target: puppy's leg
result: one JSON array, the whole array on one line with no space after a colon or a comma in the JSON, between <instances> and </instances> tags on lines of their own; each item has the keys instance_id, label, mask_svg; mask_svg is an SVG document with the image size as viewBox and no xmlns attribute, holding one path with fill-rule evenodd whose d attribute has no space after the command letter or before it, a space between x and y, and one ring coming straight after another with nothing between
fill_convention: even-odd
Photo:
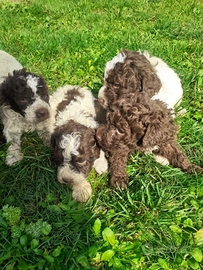
<instances>
[{"instance_id":1,"label":"puppy's leg","mask_svg":"<svg viewBox=\"0 0 203 270\"><path fill-rule=\"evenodd\" d=\"M178 145L176 141L171 141L162 145L159 149L155 151L155 154L160 155L168 159L169 163L175 167L178 168L182 169L184 172L189 173L189 174L194 172L199 173L203 170L203 168L200 167L191 163L186 156L186 155L181 149Z\"/></svg>"},{"instance_id":2,"label":"puppy's leg","mask_svg":"<svg viewBox=\"0 0 203 270\"><path fill-rule=\"evenodd\" d=\"M100 157L94 161L94 165L93 166L98 174L102 174L107 173L108 169L108 163L104 153L101 149L100 151Z\"/></svg>"},{"instance_id":3,"label":"puppy's leg","mask_svg":"<svg viewBox=\"0 0 203 270\"><path fill-rule=\"evenodd\" d=\"M66 166L59 166L58 169L58 181L61 183L70 185L72 188L72 195L73 199L78 201L81 202L86 202L92 194L92 190L90 185L85 178L83 174L80 174L75 172L68 167Z\"/></svg>"},{"instance_id":4,"label":"puppy's leg","mask_svg":"<svg viewBox=\"0 0 203 270\"><path fill-rule=\"evenodd\" d=\"M23 157L21 150L21 134L15 133L10 134L12 133L8 134L7 133L6 140L8 142L12 141L11 145L8 147L6 159L5 163L10 166L14 165L14 163L21 161Z\"/></svg>"},{"instance_id":5,"label":"puppy's leg","mask_svg":"<svg viewBox=\"0 0 203 270\"><path fill-rule=\"evenodd\" d=\"M119 187L123 190L127 184L128 182L127 167L127 163L128 151L124 150L125 151L117 151L113 152L110 158L110 171L111 177L110 184L111 186L115 186L118 184Z\"/></svg>"},{"instance_id":6,"label":"puppy's leg","mask_svg":"<svg viewBox=\"0 0 203 270\"><path fill-rule=\"evenodd\" d=\"M159 148L158 146L154 146L152 147L147 147L144 152L146 154L150 153L154 155L153 156L156 161L157 162L163 165L168 166L169 164L169 163L168 159L160 155L156 154L155 155L153 151L157 150Z\"/></svg>"},{"instance_id":7,"label":"puppy's leg","mask_svg":"<svg viewBox=\"0 0 203 270\"><path fill-rule=\"evenodd\" d=\"M49 147L50 146L51 138L51 134L53 134L54 130L54 126L52 118L51 119L47 119L46 121L41 122L36 125L36 129L39 136L42 140L44 144L45 145Z\"/></svg>"}]
</instances>

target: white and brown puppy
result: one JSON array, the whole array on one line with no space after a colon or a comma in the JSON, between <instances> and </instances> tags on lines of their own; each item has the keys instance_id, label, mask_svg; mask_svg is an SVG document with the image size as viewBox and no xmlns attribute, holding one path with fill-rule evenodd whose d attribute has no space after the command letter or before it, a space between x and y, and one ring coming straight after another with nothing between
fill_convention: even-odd
<instances>
[{"instance_id":1,"label":"white and brown puppy","mask_svg":"<svg viewBox=\"0 0 203 270\"><path fill-rule=\"evenodd\" d=\"M0 50L0 84L3 82L8 75L8 74L13 72L14 70L18 70L23 68L21 64L12 56L4 51ZM4 135L3 134L3 129L1 121L1 118L0 121L0 144L6 143L6 140Z\"/></svg>"},{"instance_id":2,"label":"white and brown puppy","mask_svg":"<svg viewBox=\"0 0 203 270\"><path fill-rule=\"evenodd\" d=\"M150 57L149 53L145 50L143 54L139 51L132 51L125 49L127 50L123 50L110 61L106 63L103 80L103 87L99 90L98 97L99 101L104 108L108 108L120 99L131 92L146 92L150 98L160 100L166 103L167 107L170 109L174 109L175 104L181 101L183 91L179 77L163 60L157 57Z\"/></svg>"},{"instance_id":3,"label":"white and brown puppy","mask_svg":"<svg viewBox=\"0 0 203 270\"><path fill-rule=\"evenodd\" d=\"M87 88L81 88L77 86L66 85L66 86L57 89L50 98L50 102L55 118L55 130L51 138L51 143L53 148L55 160L58 164L58 181L62 183L71 185L73 191L72 194L73 199L82 202L87 201L92 193L92 190L90 185L86 179L93 166L99 175L100 174L107 172L108 165L103 152L98 145L95 138L95 131L98 127L100 121L102 123L105 118L105 112L98 102Z\"/></svg>"},{"instance_id":4,"label":"white and brown puppy","mask_svg":"<svg viewBox=\"0 0 203 270\"><path fill-rule=\"evenodd\" d=\"M44 141L44 143L49 144L50 140L50 136L53 131L54 124L51 121L51 115L52 115L49 103L49 92L46 81L41 77L29 72L24 69L14 71L12 75L10 74L6 77L0 86L0 113L3 126L3 133L7 142L12 142L8 149L6 159L6 164L11 166L12 165L23 158L21 150L21 135L25 132L32 132L36 130L40 136Z\"/></svg>"}]
</instances>

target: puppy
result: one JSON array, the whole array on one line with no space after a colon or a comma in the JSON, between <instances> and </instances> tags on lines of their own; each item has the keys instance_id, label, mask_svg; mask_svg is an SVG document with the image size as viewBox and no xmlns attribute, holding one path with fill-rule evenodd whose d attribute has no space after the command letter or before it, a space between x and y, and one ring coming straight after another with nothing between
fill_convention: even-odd
<instances>
[{"instance_id":1,"label":"puppy","mask_svg":"<svg viewBox=\"0 0 203 270\"><path fill-rule=\"evenodd\" d=\"M18 70L23 68L22 66L15 58L4 51L0 50L0 85L8 75L8 74L13 72L14 70Z\"/></svg>"},{"instance_id":2,"label":"puppy","mask_svg":"<svg viewBox=\"0 0 203 270\"><path fill-rule=\"evenodd\" d=\"M59 182L71 185L72 189L72 198L83 203L88 200L92 193L92 190L90 185L86 179L93 167L100 174L107 172L108 164L103 152L98 145L95 139L95 130L98 128L99 124L96 120L103 121L105 120L105 111L100 107L98 102L94 98L90 91L85 88L81 88L77 86L66 85L66 86L57 89L50 98L50 102L55 118L55 130L51 137L51 142L55 159L58 164L58 175L57 177Z\"/></svg>"},{"instance_id":3,"label":"puppy","mask_svg":"<svg viewBox=\"0 0 203 270\"><path fill-rule=\"evenodd\" d=\"M117 183L122 190L128 182L128 176L126 170L128 153L134 153L135 151L144 152L151 152L159 159L166 158L173 167L181 168L184 172L189 173L195 172L198 173L202 171L201 167L191 164L185 154L180 148L177 143L177 135L180 127L176 125L170 109L160 100L153 100L145 93L135 92L137 93L131 93L115 102L107 114L107 124L103 124L98 128L96 136L99 143L106 155L110 154L110 165L111 179L110 184L114 187Z\"/></svg>"},{"instance_id":4,"label":"puppy","mask_svg":"<svg viewBox=\"0 0 203 270\"><path fill-rule=\"evenodd\" d=\"M183 92L180 80L176 73L171 68L170 69L164 61L156 57L150 57L149 53L145 50L143 54L139 51L122 50L121 52L110 61L106 63L103 80L103 87L99 90L98 97L99 101L104 108L110 108L112 104L129 93L138 92L143 92L153 99L158 99L165 102L168 108L173 109L176 103L180 102L183 94Z\"/></svg>"},{"instance_id":5,"label":"puppy","mask_svg":"<svg viewBox=\"0 0 203 270\"><path fill-rule=\"evenodd\" d=\"M15 58L4 51L0 50L0 84L3 82L8 75L8 74L13 72L14 70L18 70L23 68L22 66ZM6 143L6 139L4 135L3 134L3 127L1 119L0 120L0 144Z\"/></svg>"},{"instance_id":6,"label":"puppy","mask_svg":"<svg viewBox=\"0 0 203 270\"><path fill-rule=\"evenodd\" d=\"M51 123L51 109L49 103L49 92L46 81L41 77L29 72L24 69L13 71L12 75L10 74L6 77L0 86L0 114L3 125L3 133L7 142L11 142L11 145L9 146L6 158L6 164L11 166L23 159L21 151L21 135L25 132L32 132L36 130L47 146L50 142L50 136L53 131L53 123Z\"/></svg>"}]
</instances>

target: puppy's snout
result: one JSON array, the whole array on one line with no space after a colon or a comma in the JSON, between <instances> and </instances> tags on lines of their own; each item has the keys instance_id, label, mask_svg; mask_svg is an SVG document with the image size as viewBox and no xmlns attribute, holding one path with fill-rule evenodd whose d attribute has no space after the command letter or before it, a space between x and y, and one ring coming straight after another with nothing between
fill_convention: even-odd
<instances>
[{"instance_id":1,"label":"puppy's snout","mask_svg":"<svg viewBox=\"0 0 203 270\"><path fill-rule=\"evenodd\" d=\"M42 121L43 120L47 119L49 116L49 111L47 109L43 108L40 109L39 108L36 112L36 115L37 119Z\"/></svg>"}]
</instances>

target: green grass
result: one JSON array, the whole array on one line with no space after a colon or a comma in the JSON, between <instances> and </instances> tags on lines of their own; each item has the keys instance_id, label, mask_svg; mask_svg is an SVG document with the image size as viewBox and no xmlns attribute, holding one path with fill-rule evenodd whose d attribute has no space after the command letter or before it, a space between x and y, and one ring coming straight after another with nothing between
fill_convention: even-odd
<instances>
[{"instance_id":1,"label":"green grass","mask_svg":"<svg viewBox=\"0 0 203 270\"><path fill-rule=\"evenodd\" d=\"M128 164L129 185L125 191L110 188L108 184L109 175L95 176L93 169L88 178L93 188L93 196L87 203L81 204L71 200L71 191L68 187L57 182L57 168L51 150L44 146L36 134L26 134L22 137L24 158L21 163L11 168L4 164L7 145L0 145L0 267L7 270L14 269L143 269L203 269L203 249L203 177L196 175L187 175L178 169L158 165L151 156L137 155L130 156ZM70 84L85 86L92 90L96 97L101 84L105 63L117 54L120 49L125 48L133 50L148 50L150 54L160 57L177 72L181 79L184 92L184 96L181 106L187 109L186 116L177 117L177 123L182 126L177 139L192 163L202 166L203 143L203 46L202 42L203 4L201 0L156 0L111 0L81 0L77 1L49 0L11 1L1 0L0 5L0 49L12 54L27 70L43 76L48 83L51 94L59 86ZM12 224L11 219L17 220ZM9 208L2 208L9 204Z\"/></svg>"}]
</instances>

